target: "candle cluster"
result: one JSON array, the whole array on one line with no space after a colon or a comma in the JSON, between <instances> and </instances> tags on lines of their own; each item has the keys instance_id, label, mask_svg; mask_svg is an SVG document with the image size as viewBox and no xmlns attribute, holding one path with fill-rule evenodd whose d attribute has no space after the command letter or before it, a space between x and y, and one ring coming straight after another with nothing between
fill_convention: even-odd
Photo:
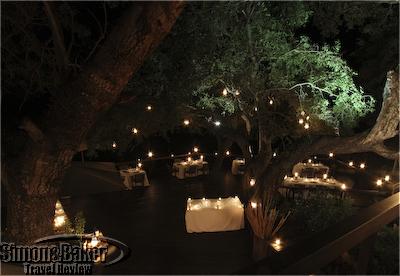
<instances>
[{"instance_id":1,"label":"candle cluster","mask_svg":"<svg viewBox=\"0 0 400 276\"><path fill-rule=\"evenodd\" d=\"M221 197L217 199L208 199L204 197L200 200L200 199L193 199L189 197L187 201L187 211L196 211L207 208L209 209L213 209L220 210L225 208L226 207L234 206L235 207L242 208L244 207L240 200L236 195L234 198L226 198L222 199Z\"/></svg>"},{"instance_id":2,"label":"candle cluster","mask_svg":"<svg viewBox=\"0 0 400 276\"><path fill-rule=\"evenodd\" d=\"M308 130L310 128L310 124L309 119L310 121L310 116L305 113L305 111L301 111L299 121L298 119L298 123L304 127L304 129Z\"/></svg>"}]
</instances>

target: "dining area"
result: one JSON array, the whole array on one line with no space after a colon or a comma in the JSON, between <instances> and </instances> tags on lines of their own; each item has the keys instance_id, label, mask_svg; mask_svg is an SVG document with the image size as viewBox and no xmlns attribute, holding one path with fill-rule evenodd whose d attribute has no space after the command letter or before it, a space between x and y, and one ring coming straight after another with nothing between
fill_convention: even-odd
<instances>
[{"instance_id":1,"label":"dining area","mask_svg":"<svg viewBox=\"0 0 400 276\"><path fill-rule=\"evenodd\" d=\"M209 173L209 166L208 162L204 160L204 156L200 154L199 158L196 159L196 157L189 156L185 159L174 159L172 167L172 175L178 179L182 179L195 177L203 175L208 175Z\"/></svg>"}]
</instances>

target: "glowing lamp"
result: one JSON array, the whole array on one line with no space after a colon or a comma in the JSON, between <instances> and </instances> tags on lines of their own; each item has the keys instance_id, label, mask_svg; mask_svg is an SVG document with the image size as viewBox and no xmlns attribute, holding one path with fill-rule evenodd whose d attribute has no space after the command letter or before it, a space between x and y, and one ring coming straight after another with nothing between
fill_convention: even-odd
<instances>
[{"instance_id":1,"label":"glowing lamp","mask_svg":"<svg viewBox=\"0 0 400 276\"><path fill-rule=\"evenodd\" d=\"M183 122L185 126L189 125L190 123L190 121L186 119L183 121Z\"/></svg>"},{"instance_id":2,"label":"glowing lamp","mask_svg":"<svg viewBox=\"0 0 400 276\"><path fill-rule=\"evenodd\" d=\"M390 180L390 176L388 175L386 175L384 179L386 180L384 181L389 181Z\"/></svg>"},{"instance_id":3,"label":"glowing lamp","mask_svg":"<svg viewBox=\"0 0 400 276\"><path fill-rule=\"evenodd\" d=\"M255 202L251 202L251 206L253 209L257 208L257 203Z\"/></svg>"},{"instance_id":4,"label":"glowing lamp","mask_svg":"<svg viewBox=\"0 0 400 276\"><path fill-rule=\"evenodd\" d=\"M361 163L360 166L361 169L364 169L366 167L365 163Z\"/></svg>"},{"instance_id":5,"label":"glowing lamp","mask_svg":"<svg viewBox=\"0 0 400 276\"><path fill-rule=\"evenodd\" d=\"M148 152L148 156L149 158L153 157L153 152L151 151Z\"/></svg>"},{"instance_id":6,"label":"glowing lamp","mask_svg":"<svg viewBox=\"0 0 400 276\"><path fill-rule=\"evenodd\" d=\"M256 180L253 178L251 178L250 182L250 186L254 186L256 184Z\"/></svg>"},{"instance_id":7,"label":"glowing lamp","mask_svg":"<svg viewBox=\"0 0 400 276\"><path fill-rule=\"evenodd\" d=\"M376 182L377 186L382 186L383 182L381 179L378 179Z\"/></svg>"}]
</instances>

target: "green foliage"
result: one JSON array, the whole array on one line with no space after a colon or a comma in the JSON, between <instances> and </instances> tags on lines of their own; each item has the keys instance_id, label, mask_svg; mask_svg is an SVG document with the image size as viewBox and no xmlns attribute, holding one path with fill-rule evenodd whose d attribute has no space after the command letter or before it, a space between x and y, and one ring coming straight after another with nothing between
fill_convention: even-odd
<instances>
[{"instance_id":1,"label":"green foliage","mask_svg":"<svg viewBox=\"0 0 400 276\"><path fill-rule=\"evenodd\" d=\"M374 244L374 251L372 259L369 264L369 270L368 268L370 274L391 275L399 275L399 227L396 225L391 227L387 226L384 227L383 230L377 233L377 237Z\"/></svg>"},{"instance_id":2,"label":"green foliage","mask_svg":"<svg viewBox=\"0 0 400 276\"><path fill-rule=\"evenodd\" d=\"M293 207L292 206L293 212L292 218L297 221L298 225L303 225L304 231L315 232L319 232L333 225L343 219L353 214L352 200L348 198L327 197L319 194L316 194L307 199L296 200Z\"/></svg>"}]
</instances>

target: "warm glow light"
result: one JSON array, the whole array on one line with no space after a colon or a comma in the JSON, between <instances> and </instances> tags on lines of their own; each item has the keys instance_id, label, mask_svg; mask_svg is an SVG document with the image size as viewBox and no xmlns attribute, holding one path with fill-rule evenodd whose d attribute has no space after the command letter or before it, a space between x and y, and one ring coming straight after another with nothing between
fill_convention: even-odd
<instances>
[{"instance_id":1,"label":"warm glow light","mask_svg":"<svg viewBox=\"0 0 400 276\"><path fill-rule=\"evenodd\" d=\"M189 201L193 200L189 197L188 200Z\"/></svg>"},{"instance_id":2,"label":"warm glow light","mask_svg":"<svg viewBox=\"0 0 400 276\"><path fill-rule=\"evenodd\" d=\"M226 88L224 88L222 92L223 96L227 96L228 92Z\"/></svg>"},{"instance_id":3,"label":"warm glow light","mask_svg":"<svg viewBox=\"0 0 400 276\"><path fill-rule=\"evenodd\" d=\"M330 152L329 155L330 159L331 158L334 156L333 152Z\"/></svg>"},{"instance_id":4,"label":"warm glow light","mask_svg":"<svg viewBox=\"0 0 400 276\"><path fill-rule=\"evenodd\" d=\"M346 188L347 188L345 184L342 184L341 187L342 190L346 190Z\"/></svg>"},{"instance_id":5,"label":"warm glow light","mask_svg":"<svg viewBox=\"0 0 400 276\"><path fill-rule=\"evenodd\" d=\"M254 186L256 184L256 180L253 178L251 178L250 181L250 186Z\"/></svg>"},{"instance_id":6,"label":"warm glow light","mask_svg":"<svg viewBox=\"0 0 400 276\"><path fill-rule=\"evenodd\" d=\"M287 179L288 176L286 175L285 174L284 179Z\"/></svg>"},{"instance_id":7,"label":"warm glow light","mask_svg":"<svg viewBox=\"0 0 400 276\"><path fill-rule=\"evenodd\" d=\"M140 168L142 167L142 163L140 161L138 164L139 169Z\"/></svg>"},{"instance_id":8,"label":"warm glow light","mask_svg":"<svg viewBox=\"0 0 400 276\"><path fill-rule=\"evenodd\" d=\"M251 206L253 209L257 208L257 203L255 202L251 202Z\"/></svg>"},{"instance_id":9,"label":"warm glow light","mask_svg":"<svg viewBox=\"0 0 400 276\"><path fill-rule=\"evenodd\" d=\"M235 93L236 96L239 96L240 94L239 90L238 92L237 90Z\"/></svg>"},{"instance_id":10,"label":"warm glow light","mask_svg":"<svg viewBox=\"0 0 400 276\"><path fill-rule=\"evenodd\" d=\"M90 245L92 248L95 247L99 244L99 239L98 241L97 237L92 237L90 244Z\"/></svg>"},{"instance_id":11,"label":"warm glow light","mask_svg":"<svg viewBox=\"0 0 400 276\"><path fill-rule=\"evenodd\" d=\"M150 105L148 105L147 108L148 111L151 111L152 110L152 106Z\"/></svg>"},{"instance_id":12,"label":"warm glow light","mask_svg":"<svg viewBox=\"0 0 400 276\"><path fill-rule=\"evenodd\" d=\"M317 159L317 156L314 156L314 159Z\"/></svg>"},{"instance_id":13,"label":"warm glow light","mask_svg":"<svg viewBox=\"0 0 400 276\"><path fill-rule=\"evenodd\" d=\"M204 201L207 199L204 197L201 199Z\"/></svg>"},{"instance_id":14,"label":"warm glow light","mask_svg":"<svg viewBox=\"0 0 400 276\"><path fill-rule=\"evenodd\" d=\"M214 122L215 126L220 126L221 124L221 122L220 121L216 121Z\"/></svg>"},{"instance_id":15,"label":"warm glow light","mask_svg":"<svg viewBox=\"0 0 400 276\"><path fill-rule=\"evenodd\" d=\"M204 158L203 154L202 156L201 154L200 159L203 160Z\"/></svg>"},{"instance_id":16,"label":"warm glow light","mask_svg":"<svg viewBox=\"0 0 400 276\"><path fill-rule=\"evenodd\" d=\"M198 147L194 147L193 150L194 152L198 152L199 151Z\"/></svg>"},{"instance_id":17,"label":"warm glow light","mask_svg":"<svg viewBox=\"0 0 400 276\"><path fill-rule=\"evenodd\" d=\"M380 179L379 178L376 182L377 186L381 186L383 183L384 182Z\"/></svg>"},{"instance_id":18,"label":"warm glow light","mask_svg":"<svg viewBox=\"0 0 400 276\"><path fill-rule=\"evenodd\" d=\"M273 154L273 157L276 157L277 155L277 153L275 151Z\"/></svg>"},{"instance_id":19,"label":"warm glow light","mask_svg":"<svg viewBox=\"0 0 400 276\"><path fill-rule=\"evenodd\" d=\"M215 152L214 155L217 156L218 154L218 152Z\"/></svg>"},{"instance_id":20,"label":"warm glow light","mask_svg":"<svg viewBox=\"0 0 400 276\"><path fill-rule=\"evenodd\" d=\"M136 134L138 133L138 129L137 128L133 128L132 131L135 135Z\"/></svg>"},{"instance_id":21,"label":"warm glow light","mask_svg":"<svg viewBox=\"0 0 400 276\"><path fill-rule=\"evenodd\" d=\"M276 239L275 242L276 245L280 245L281 244L281 240L280 239Z\"/></svg>"},{"instance_id":22,"label":"warm glow light","mask_svg":"<svg viewBox=\"0 0 400 276\"><path fill-rule=\"evenodd\" d=\"M66 221L65 220L65 216L63 215L59 216L56 216L54 220L54 226L56 227L60 227L64 225Z\"/></svg>"},{"instance_id":23,"label":"warm glow light","mask_svg":"<svg viewBox=\"0 0 400 276\"><path fill-rule=\"evenodd\" d=\"M365 163L361 163L360 166L361 169L364 169L366 167Z\"/></svg>"},{"instance_id":24,"label":"warm glow light","mask_svg":"<svg viewBox=\"0 0 400 276\"><path fill-rule=\"evenodd\" d=\"M310 116L308 116L307 115L306 120L309 120L310 118Z\"/></svg>"},{"instance_id":25,"label":"warm glow light","mask_svg":"<svg viewBox=\"0 0 400 276\"><path fill-rule=\"evenodd\" d=\"M347 164L352 167L354 164L354 163L355 162L351 161Z\"/></svg>"},{"instance_id":26,"label":"warm glow light","mask_svg":"<svg viewBox=\"0 0 400 276\"><path fill-rule=\"evenodd\" d=\"M189 163L192 159L190 158L192 157L189 157L187 159Z\"/></svg>"},{"instance_id":27,"label":"warm glow light","mask_svg":"<svg viewBox=\"0 0 400 276\"><path fill-rule=\"evenodd\" d=\"M190 124L190 121L186 119L183 121L184 125L186 125L186 126Z\"/></svg>"},{"instance_id":28,"label":"warm glow light","mask_svg":"<svg viewBox=\"0 0 400 276\"><path fill-rule=\"evenodd\" d=\"M308 159L308 163L312 163L312 159Z\"/></svg>"},{"instance_id":29,"label":"warm glow light","mask_svg":"<svg viewBox=\"0 0 400 276\"><path fill-rule=\"evenodd\" d=\"M230 155L230 151L228 149L226 152L227 157L228 156Z\"/></svg>"},{"instance_id":30,"label":"warm glow light","mask_svg":"<svg viewBox=\"0 0 400 276\"><path fill-rule=\"evenodd\" d=\"M310 125L307 123L305 123L304 126L305 129L309 129Z\"/></svg>"},{"instance_id":31,"label":"warm glow light","mask_svg":"<svg viewBox=\"0 0 400 276\"><path fill-rule=\"evenodd\" d=\"M305 112L303 111L301 111L301 115L304 116L305 114Z\"/></svg>"},{"instance_id":32,"label":"warm glow light","mask_svg":"<svg viewBox=\"0 0 400 276\"><path fill-rule=\"evenodd\" d=\"M328 178L328 174L324 173L326 174L323 174L323 179L327 179Z\"/></svg>"},{"instance_id":33,"label":"warm glow light","mask_svg":"<svg viewBox=\"0 0 400 276\"><path fill-rule=\"evenodd\" d=\"M294 176L297 177L298 177L299 173L298 175L298 172L295 172Z\"/></svg>"},{"instance_id":34,"label":"warm glow light","mask_svg":"<svg viewBox=\"0 0 400 276\"><path fill-rule=\"evenodd\" d=\"M171 154L171 157L174 157L174 154Z\"/></svg>"},{"instance_id":35,"label":"warm glow light","mask_svg":"<svg viewBox=\"0 0 400 276\"><path fill-rule=\"evenodd\" d=\"M271 105L273 105L273 103L274 103L272 99L269 101L270 106Z\"/></svg>"},{"instance_id":36,"label":"warm glow light","mask_svg":"<svg viewBox=\"0 0 400 276\"><path fill-rule=\"evenodd\" d=\"M148 157L151 157L149 158L153 157L153 152L151 151L148 152Z\"/></svg>"},{"instance_id":37,"label":"warm glow light","mask_svg":"<svg viewBox=\"0 0 400 276\"><path fill-rule=\"evenodd\" d=\"M385 181L389 181L390 180L390 176L388 175L385 176Z\"/></svg>"},{"instance_id":38,"label":"warm glow light","mask_svg":"<svg viewBox=\"0 0 400 276\"><path fill-rule=\"evenodd\" d=\"M258 108L256 107L253 108L255 109L253 110L258 111Z\"/></svg>"},{"instance_id":39,"label":"warm glow light","mask_svg":"<svg viewBox=\"0 0 400 276\"><path fill-rule=\"evenodd\" d=\"M304 121L301 117L298 122L300 123L298 124L303 124L304 122Z\"/></svg>"},{"instance_id":40,"label":"warm glow light","mask_svg":"<svg viewBox=\"0 0 400 276\"><path fill-rule=\"evenodd\" d=\"M112 143L112 147L115 149L117 146L117 145L115 141Z\"/></svg>"}]
</instances>

